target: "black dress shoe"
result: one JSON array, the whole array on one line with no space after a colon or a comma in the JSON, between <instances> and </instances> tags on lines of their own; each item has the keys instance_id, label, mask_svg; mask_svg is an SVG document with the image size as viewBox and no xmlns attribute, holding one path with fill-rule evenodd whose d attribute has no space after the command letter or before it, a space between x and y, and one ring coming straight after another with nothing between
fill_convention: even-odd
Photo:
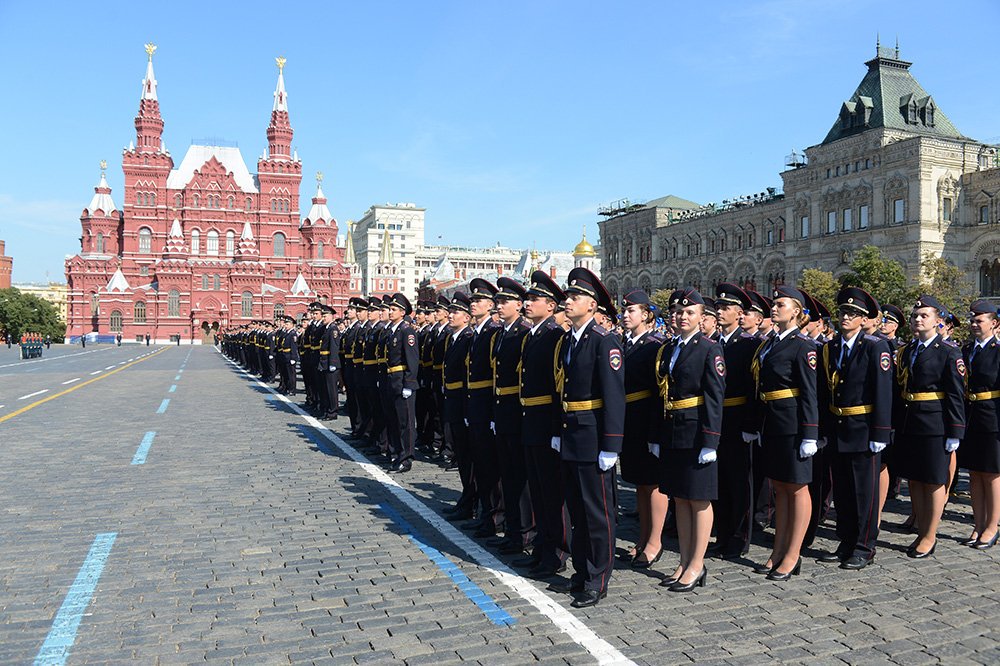
<instances>
[{"instance_id":1,"label":"black dress shoe","mask_svg":"<svg viewBox=\"0 0 1000 666\"><path fill-rule=\"evenodd\" d=\"M907 556L913 559L924 559L929 557L934 554L936 547L936 541L928 551L922 552L918 551L915 546L911 546L907 551Z\"/></svg>"},{"instance_id":2,"label":"black dress shoe","mask_svg":"<svg viewBox=\"0 0 1000 666\"><path fill-rule=\"evenodd\" d=\"M444 463L445 471L454 471L459 469L458 463L451 459L446 458Z\"/></svg>"},{"instance_id":3,"label":"black dress shoe","mask_svg":"<svg viewBox=\"0 0 1000 666\"><path fill-rule=\"evenodd\" d=\"M996 532L990 540L986 542L979 540L971 546L978 550L986 550L991 548L996 545L1000 536L1000 532Z\"/></svg>"},{"instance_id":4,"label":"black dress shoe","mask_svg":"<svg viewBox=\"0 0 1000 666\"><path fill-rule=\"evenodd\" d=\"M567 582L554 583L548 586L549 591L565 594L580 594L584 592L584 584L571 579Z\"/></svg>"},{"instance_id":5,"label":"black dress shoe","mask_svg":"<svg viewBox=\"0 0 1000 666\"><path fill-rule=\"evenodd\" d=\"M411 460L406 460L399 463L395 466L389 469L391 472L398 473L406 473L411 471L412 465Z\"/></svg>"},{"instance_id":6,"label":"black dress shoe","mask_svg":"<svg viewBox=\"0 0 1000 666\"><path fill-rule=\"evenodd\" d=\"M527 555L511 562L511 565L518 568L527 568L532 569L536 567L540 564L540 560L533 555Z\"/></svg>"},{"instance_id":7,"label":"black dress shoe","mask_svg":"<svg viewBox=\"0 0 1000 666\"><path fill-rule=\"evenodd\" d=\"M697 587L705 587L707 580L707 567L703 567L702 571L697 578L689 583L682 583L679 579L672 584L668 589L672 592L688 592L692 591Z\"/></svg>"},{"instance_id":8,"label":"black dress shoe","mask_svg":"<svg viewBox=\"0 0 1000 666\"><path fill-rule=\"evenodd\" d=\"M500 546L498 550L500 554L508 555L519 554L525 552L525 547L518 543L508 541Z\"/></svg>"},{"instance_id":9,"label":"black dress shoe","mask_svg":"<svg viewBox=\"0 0 1000 666\"><path fill-rule=\"evenodd\" d=\"M847 570L860 570L866 567L874 560L874 556L870 557L866 557L859 555L853 555L842 561L839 568Z\"/></svg>"},{"instance_id":10,"label":"black dress shoe","mask_svg":"<svg viewBox=\"0 0 1000 666\"><path fill-rule=\"evenodd\" d=\"M599 601L607 596L606 590L598 592L597 590L585 590L574 595L574 599L571 603L571 606L575 608L585 608L595 606L599 603Z\"/></svg>"},{"instance_id":11,"label":"black dress shoe","mask_svg":"<svg viewBox=\"0 0 1000 666\"><path fill-rule=\"evenodd\" d=\"M654 564L659 561L665 549L661 548L654 558L650 559L647 558L644 551L639 551L635 558L631 562L630 566L635 569L644 569L649 568Z\"/></svg>"},{"instance_id":12,"label":"black dress shoe","mask_svg":"<svg viewBox=\"0 0 1000 666\"><path fill-rule=\"evenodd\" d=\"M550 565L540 564L528 570L528 575L534 578L547 578L566 571L566 565L564 562L554 567Z\"/></svg>"},{"instance_id":13,"label":"black dress shoe","mask_svg":"<svg viewBox=\"0 0 1000 666\"><path fill-rule=\"evenodd\" d=\"M794 576L799 574L800 572L802 560L800 556L795 566L791 571L783 573L779 571L776 566L766 577L769 580L783 582L790 580Z\"/></svg>"},{"instance_id":14,"label":"black dress shoe","mask_svg":"<svg viewBox=\"0 0 1000 666\"><path fill-rule=\"evenodd\" d=\"M824 553L817 558L818 561L824 563L845 562L850 557L850 553L844 550L838 549L836 551Z\"/></svg>"}]
</instances>

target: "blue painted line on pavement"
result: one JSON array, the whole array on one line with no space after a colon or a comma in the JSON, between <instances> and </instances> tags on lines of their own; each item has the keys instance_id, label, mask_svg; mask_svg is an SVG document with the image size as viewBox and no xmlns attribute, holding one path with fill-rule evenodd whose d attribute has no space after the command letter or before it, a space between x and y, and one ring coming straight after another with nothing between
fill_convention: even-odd
<instances>
[{"instance_id":1,"label":"blue painted line on pavement","mask_svg":"<svg viewBox=\"0 0 1000 666\"><path fill-rule=\"evenodd\" d=\"M34 661L35 666L64 665L74 643L78 628L85 611L89 604L111 550L117 537L117 533L100 533L96 537L78 574L54 619L50 630Z\"/></svg>"},{"instance_id":2,"label":"blue painted line on pavement","mask_svg":"<svg viewBox=\"0 0 1000 666\"><path fill-rule=\"evenodd\" d=\"M177 386L176 385L172 385L168 390L168 392L172 393L176 391Z\"/></svg>"},{"instance_id":3,"label":"blue painted line on pavement","mask_svg":"<svg viewBox=\"0 0 1000 666\"><path fill-rule=\"evenodd\" d=\"M406 536L437 566L452 579L457 586L486 616L493 624L503 626L511 626L516 623L515 619L495 603L493 599L467 577L458 566L444 556L441 552L425 543L420 537L419 533L399 514L385 503L379 505L384 514L406 532Z\"/></svg>"},{"instance_id":4,"label":"blue painted line on pavement","mask_svg":"<svg viewBox=\"0 0 1000 666\"><path fill-rule=\"evenodd\" d=\"M145 463L147 455L155 437L156 433L154 430L146 433L137 450L131 462L132 465L141 465Z\"/></svg>"},{"instance_id":5,"label":"blue painted line on pavement","mask_svg":"<svg viewBox=\"0 0 1000 666\"><path fill-rule=\"evenodd\" d=\"M175 381L179 381L180 379L180 375L179 375L175 376L174 382Z\"/></svg>"},{"instance_id":6,"label":"blue painted line on pavement","mask_svg":"<svg viewBox=\"0 0 1000 666\"><path fill-rule=\"evenodd\" d=\"M164 399L159 407L156 412L158 414L163 414L166 410L169 404L170 399Z\"/></svg>"}]
</instances>

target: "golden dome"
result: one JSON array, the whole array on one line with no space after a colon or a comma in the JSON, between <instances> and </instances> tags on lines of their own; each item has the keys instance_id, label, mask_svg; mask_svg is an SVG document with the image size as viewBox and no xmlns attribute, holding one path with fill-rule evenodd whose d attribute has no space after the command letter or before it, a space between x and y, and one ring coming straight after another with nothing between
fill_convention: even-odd
<instances>
[{"instance_id":1,"label":"golden dome","mask_svg":"<svg viewBox=\"0 0 1000 666\"><path fill-rule=\"evenodd\" d=\"M588 241L587 242L585 228L581 240L575 247L573 253L573 257L596 257L596 252L593 246Z\"/></svg>"}]
</instances>

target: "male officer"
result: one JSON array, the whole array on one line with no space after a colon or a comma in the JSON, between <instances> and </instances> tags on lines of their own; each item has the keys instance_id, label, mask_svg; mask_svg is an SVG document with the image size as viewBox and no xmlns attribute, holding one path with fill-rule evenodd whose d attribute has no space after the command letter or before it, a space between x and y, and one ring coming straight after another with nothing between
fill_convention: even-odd
<instances>
[{"instance_id":1,"label":"male officer","mask_svg":"<svg viewBox=\"0 0 1000 666\"><path fill-rule=\"evenodd\" d=\"M444 512L450 521L464 520L472 517L476 501L476 487L473 472L473 463L469 445L465 413L467 371L466 360L474 335L469 326L471 318L471 303L469 297L462 293L456 293L451 299L449 307L449 333L445 339L443 354L441 391L443 395L443 417L446 454L456 463L462 486L462 493L455 505Z\"/></svg>"},{"instance_id":2,"label":"male officer","mask_svg":"<svg viewBox=\"0 0 1000 666\"><path fill-rule=\"evenodd\" d=\"M492 355L495 367L493 422L491 426L496 438L496 453L501 484L505 519L505 536L499 544L501 553L510 554L523 552L533 536L534 526L525 468L525 453L521 438L521 406L519 401L521 354L529 327L520 315L526 290L518 281L502 275L497 281L498 292L494 295L502 327L495 330L492 345Z\"/></svg>"},{"instance_id":3,"label":"male officer","mask_svg":"<svg viewBox=\"0 0 1000 666\"><path fill-rule=\"evenodd\" d=\"M552 448L560 452L562 477L573 530L571 549L574 572L569 591L574 595L573 608L595 606L606 595L613 567L616 524L614 468L622 446L625 406L623 351L615 336L596 324L594 317L599 304L611 305L612 298L597 276L585 268L577 267L570 271L565 312L573 327L565 335L560 359L562 376L559 380L563 414L562 437L553 437Z\"/></svg>"},{"instance_id":4,"label":"male officer","mask_svg":"<svg viewBox=\"0 0 1000 666\"><path fill-rule=\"evenodd\" d=\"M364 365L364 361L368 336L375 322L372 314L370 301L362 298L358 298L358 317L361 324L354 337L351 351L353 358L352 382L357 396L358 422L352 434L356 438L366 437L372 423L372 409L366 388L367 376L367 370Z\"/></svg>"},{"instance_id":5,"label":"male officer","mask_svg":"<svg viewBox=\"0 0 1000 666\"><path fill-rule=\"evenodd\" d=\"M829 410L834 418L829 420L828 435L832 461L834 501L836 505L838 548L818 558L823 562L839 562L842 569L862 569L874 559L878 532L880 456L889 441L891 426L893 374L892 353L887 341L862 332L869 322L880 318L879 305L871 295L858 287L847 287L838 292L837 301L840 315L838 336L823 346L822 359L830 396Z\"/></svg>"},{"instance_id":6,"label":"male officer","mask_svg":"<svg viewBox=\"0 0 1000 666\"><path fill-rule=\"evenodd\" d=\"M340 356L341 334L334 321L335 310L329 306L322 305L323 324L325 328L320 335L319 342L316 381L321 401L319 410L323 419L334 420L338 419L339 400Z\"/></svg>"},{"instance_id":7,"label":"male officer","mask_svg":"<svg viewBox=\"0 0 1000 666\"><path fill-rule=\"evenodd\" d=\"M286 379L285 394L289 396L295 396L297 389L297 367L300 362L300 356L298 346L298 337L295 326L295 321L291 316L283 315L285 326L281 350L284 354L286 363L285 375Z\"/></svg>"},{"instance_id":8,"label":"male officer","mask_svg":"<svg viewBox=\"0 0 1000 666\"><path fill-rule=\"evenodd\" d=\"M445 345L452 332L449 323L449 313L450 299L440 294L434 306L434 315L437 321L437 330L431 343L429 384L431 393L434 399L433 432L431 443L439 455L436 461L444 464L447 470L452 468L453 462L453 454L444 434L444 392L442 387L445 349Z\"/></svg>"},{"instance_id":9,"label":"male officer","mask_svg":"<svg viewBox=\"0 0 1000 666\"><path fill-rule=\"evenodd\" d=\"M384 325L381 317L382 299L374 296L369 298L369 312L372 325L368 330L364 340L364 348L362 360L363 372L363 388L369 410L369 416L366 447L371 453L383 449L384 433L384 417L381 398L378 388L378 357L381 335Z\"/></svg>"},{"instance_id":10,"label":"male officer","mask_svg":"<svg viewBox=\"0 0 1000 666\"><path fill-rule=\"evenodd\" d=\"M262 382L269 383L274 382L275 372L275 325L271 322L265 322L265 339L264 343L265 347L264 366Z\"/></svg>"},{"instance_id":11,"label":"male officer","mask_svg":"<svg viewBox=\"0 0 1000 666\"><path fill-rule=\"evenodd\" d=\"M431 358L434 340L437 333L437 327L433 317L433 304L419 299L416 310L418 326L417 337L419 362L418 379L418 387L416 393L416 423L417 447L428 450L433 439L434 399L430 384L430 378L433 371Z\"/></svg>"},{"instance_id":12,"label":"male officer","mask_svg":"<svg viewBox=\"0 0 1000 666\"><path fill-rule=\"evenodd\" d=\"M319 339L325 327L322 322L323 318L323 306L315 301L309 304L307 312L308 318L300 338L301 350L301 368L306 399L305 408L315 411L321 409L321 388L317 379L317 369L319 345Z\"/></svg>"},{"instance_id":13,"label":"male officer","mask_svg":"<svg viewBox=\"0 0 1000 666\"><path fill-rule=\"evenodd\" d=\"M756 338L763 338L766 332L761 329L765 319L770 317L771 305L770 299L755 291L747 289L746 292L751 298L751 305L749 309L745 311L742 324L743 331Z\"/></svg>"},{"instance_id":14,"label":"male officer","mask_svg":"<svg viewBox=\"0 0 1000 666\"><path fill-rule=\"evenodd\" d=\"M541 578L549 577L564 570L566 555L569 551L568 538L569 517L566 511L560 475L560 454L551 447L552 439L560 435L562 428L560 400L555 381L556 361L562 349L564 330L555 319L556 309L565 296L546 271L535 270L524 300L525 313L531 327L525 338L521 358L520 374L521 438L524 449L529 492L536 528L532 555L513 562L514 566L529 567L529 574Z\"/></svg>"},{"instance_id":15,"label":"male officer","mask_svg":"<svg viewBox=\"0 0 1000 666\"><path fill-rule=\"evenodd\" d=\"M503 525L503 507L500 492L498 466L494 434L490 426L493 419L493 385L492 342L493 334L500 327L491 319L491 312L495 305L494 297L498 290L493 284L482 278L474 278L470 283L470 308L473 339L468 349L465 415L472 455L473 467L481 513L478 520L465 526L474 530L474 537L492 537Z\"/></svg>"},{"instance_id":16,"label":"male officer","mask_svg":"<svg viewBox=\"0 0 1000 666\"><path fill-rule=\"evenodd\" d=\"M756 428L752 405L754 388L751 365L759 341L740 327L740 320L753 304L748 293L733 283L721 283L715 289L715 301L719 326L719 343L722 347L727 373L721 433L718 452L719 496L714 506L716 541L713 551L724 559L734 559L748 553L752 521L751 509L753 492L751 466L754 437L748 435Z\"/></svg>"},{"instance_id":17,"label":"male officer","mask_svg":"<svg viewBox=\"0 0 1000 666\"><path fill-rule=\"evenodd\" d=\"M363 299L351 297L345 314L347 326L341 337L341 370L346 396L346 406L350 422L351 434L355 433L360 422L359 403L356 382L356 375L354 360L354 347L355 341L367 317L367 304ZM359 313L362 303L364 307L364 320Z\"/></svg>"},{"instance_id":18,"label":"male officer","mask_svg":"<svg viewBox=\"0 0 1000 666\"><path fill-rule=\"evenodd\" d=\"M415 438L415 395L419 365L416 331L404 318L412 313L412 306L403 293L394 293L388 300L388 324L385 335L385 349L386 365L384 385L380 388L391 410L386 415L391 456L390 470L399 473L409 472L412 466L413 450Z\"/></svg>"}]
</instances>

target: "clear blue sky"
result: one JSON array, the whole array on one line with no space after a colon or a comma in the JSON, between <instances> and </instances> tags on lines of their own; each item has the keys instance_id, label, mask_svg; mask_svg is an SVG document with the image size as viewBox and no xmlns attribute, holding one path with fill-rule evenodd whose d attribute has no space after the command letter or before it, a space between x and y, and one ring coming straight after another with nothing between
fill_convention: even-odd
<instances>
[{"instance_id":1,"label":"clear blue sky","mask_svg":"<svg viewBox=\"0 0 1000 666\"><path fill-rule=\"evenodd\" d=\"M99 177L98 162L107 158L115 202L123 205L120 151L132 140L147 40L160 46L154 61L168 147L178 164L191 140L214 136L238 142L251 170L263 149L276 75L273 57L284 54L294 143L304 164L303 201L314 194L313 172L321 169L331 210L340 222L358 218L373 203L411 201L427 208L427 240L458 244L571 249L585 223L595 240L598 206L622 197L643 201L670 193L704 203L779 185L784 155L820 142L865 72L863 62L874 55L876 32L890 45L899 36L902 58L915 62L912 71L962 133L980 140L1000 142L995 26L1000 25L1000 3L990 0L957 3L777 0L768 2L311 2L31 3L0 0L0 120L6 157L0 170L0 236L15 259L14 281L64 280L63 257L78 251L79 217Z\"/></svg>"}]
</instances>

